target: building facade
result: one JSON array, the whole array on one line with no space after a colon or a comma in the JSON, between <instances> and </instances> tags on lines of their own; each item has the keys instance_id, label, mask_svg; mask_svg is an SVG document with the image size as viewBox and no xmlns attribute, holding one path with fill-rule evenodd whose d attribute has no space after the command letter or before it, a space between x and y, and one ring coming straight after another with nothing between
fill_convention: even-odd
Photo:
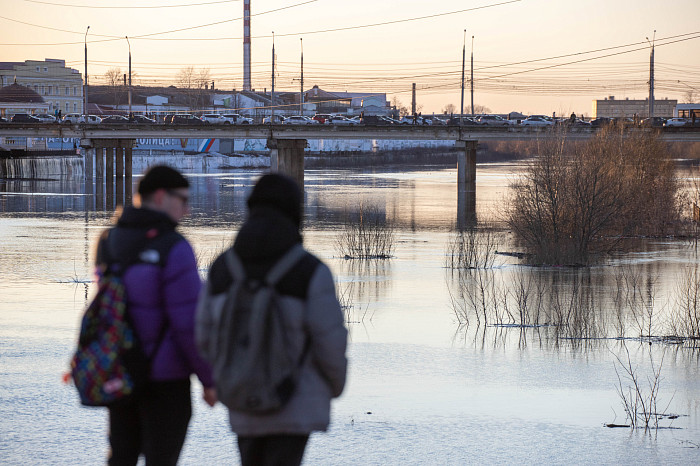
<instances>
[{"instance_id":1,"label":"building facade","mask_svg":"<svg viewBox=\"0 0 700 466\"><path fill-rule=\"evenodd\" d=\"M649 99L635 100L630 99L618 100L614 96L610 96L602 100L597 100L593 101L593 106L592 113L595 118L602 117L616 118L621 117L625 117L632 118L636 116L640 118L645 118L649 117ZM654 116L670 118L674 116L674 112L677 104L677 100L662 99L664 100L654 100Z\"/></svg>"},{"instance_id":2,"label":"building facade","mask_svg":"<svg viewBox=\"0 0 700 466\"><path fill-rule=\"evenodd\" d=\"M32 90L41 96L48 105L48 111L53 113L59 110L64 114L71 113L81 113L83 104L83 78L79 71L65 66L65 60L55 59L47 59L42 61L34 60L28 60L24 62L0 62L0 84L4 87L16 83Z\"/></svg>"}]
</instances>

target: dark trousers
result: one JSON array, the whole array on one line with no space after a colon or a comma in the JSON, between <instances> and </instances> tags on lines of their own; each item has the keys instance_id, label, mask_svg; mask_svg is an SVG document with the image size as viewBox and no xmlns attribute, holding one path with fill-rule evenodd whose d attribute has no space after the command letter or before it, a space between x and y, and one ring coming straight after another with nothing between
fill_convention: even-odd
<instances>
[{"instance_id":1,"label":"dark trousers","mask_svg":"<svg viewBox=\"0 0 700 466\"><path fill-rule=\"evenodd\" d=\"M307 434L303 435L281 435L259 436L238 436L238 444L242 466L298 466L301 464L305 448L310 435Z\"/></svg>"},{"instance_id":2,"label":"dark trousers","mask_svg":"<svg viewBox=\"0 0 700 466\"><path fill-rule=\"evenodd\" d=\"M185 439L189 421L192 413L189 379L184 380L161 382L152 382L140 393L127 403L109 408L109 439L111 450L108 464L114 466L136 466L140 453L144 455L148 466L161 465L176 465Z\"/></svg>"}]
</instances>

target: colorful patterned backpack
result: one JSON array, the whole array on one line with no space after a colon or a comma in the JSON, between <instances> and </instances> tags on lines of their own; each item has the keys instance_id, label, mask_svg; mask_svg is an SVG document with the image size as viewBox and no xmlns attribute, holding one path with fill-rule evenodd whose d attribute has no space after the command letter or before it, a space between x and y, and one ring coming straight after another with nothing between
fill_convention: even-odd
<instances>
[{"instance_id":1,"label":"colorful patterned backpack","mask_svg":"<svg viewBox=\"0 0 700 466\"><path fill-rule=\"evenodd\" d=\"M107 259L104 273L98 282L98 291L83 315L77 348L71 361L70 374L77 390L82 404L88 406L110 406L125 401L147 382L150 370L150 360L145 354L135 331L127 309L127 299L122 274L131 265L138 263L156 263L163 266L170 248L183 237L173 232L153 239L149 238L137 257L121 265ZM162 342L167 326L167 320L160 332L156 347L156 352ZM110 229L105 241L109 242Z\"/></svg>"}]
</instances>

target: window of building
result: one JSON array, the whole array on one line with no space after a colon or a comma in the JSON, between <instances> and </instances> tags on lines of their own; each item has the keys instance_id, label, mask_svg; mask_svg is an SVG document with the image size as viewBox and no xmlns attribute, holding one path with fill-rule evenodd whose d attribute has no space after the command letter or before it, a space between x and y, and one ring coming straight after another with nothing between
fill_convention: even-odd
<instances>
[{"instance_id":1,"label":"window of building","mask_svg":"<svg viewBox=\"0 0 700 466\"><path fill-rule=\"evenodd\" d=\"M75 85L73 88L73 95L76 96L77 94L77 88Z\"/></svg>"},{"instance_id":2,"label":"window of building","mask_svg":"<svg viewBox=\"0 0 700 466\"><path fill-rule=\"evenodd\" d=\"M47 94L50 95L51 95L52 91L52 86L49 85L48 87L48 91Z\"/></svg>"},{"instance_id":3,"label":"window of building","mask_svg":"<svg viewBox=\"0 0 700 466\"><path fill-rule=\"evenodd\" d=\"M67 101L65 104L65 112L68 113L69 111L69 104Z\"/></svg>"},{"instance_id":4,"label":"window of building","mask_svg":"<svg viewBox=\"0 0 700 466\"><path fill-rule=\"evenodd\" d=\"M43 70L44 72L48 72L48 68L46 67L44 67Z\"/></svg>"},{"instance_id":5,"label":"window of building","mask_svg":"<svg viewBox=\"0 0 700 466\"><path fill-rule=\"evenodd\" d=\"M36 66L36 72L39 72L40 71L40 67L38 66Z\"/></svg>"},{"instance_id":6,"label":"window of building","mask_svg":"<svg viewBox=\"0 0 700 466\"><path fill-rule=\"evenodd\" d=\"M77 105L75 102L73 105L73 112L77 112Z\"/></svg>"}]
</instances>

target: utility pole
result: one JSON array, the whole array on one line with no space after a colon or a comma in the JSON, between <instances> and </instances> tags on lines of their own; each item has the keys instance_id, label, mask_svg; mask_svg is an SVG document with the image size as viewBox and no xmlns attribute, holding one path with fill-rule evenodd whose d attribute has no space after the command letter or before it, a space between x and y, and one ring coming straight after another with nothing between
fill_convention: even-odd
<instances>
[{"instance_id":1,"label":"utility pole","mask_svg":"<svg viewBox=\"0 0 700 466\"><path fill-rule=\"evenodd\" d=\"M270 124L274 124L275 104L274 100L275 98L275 58L274 35L274 31L272 31L272 64L271 87L271 109Z\"/></svg>"},{"instance_id":2,"label":"utility pole","mask_svg":"<svg viewBox=\"0 0 700 466\"><path fill-rule=\"evenodd\" d=\"M651 42L650 43L648 37L646 38L650 45L651 50L650 53L650 67L649 90L649 117L652 118L654 117L654 48L655 36L656 30L654 30L654 34Z\"/></svg>"},{"instance_id":3,"label":"utility pole","mask_svg":"<svg viewBox=\"0 0 700 466\"><path fill-rule=\"evenodd\" d=\"M84 66L85 70L83 96L83 113L85 122L87 122L88 106L88 70L87 65L88 67L87 50L87 44L86 40L87 36L90 26L87 26L84 41Z\"/></svg>"},{"instance_id":4,"label":"utility pole","mask_svg":"<svg viewBox=\"0 0 700 466\"><path fill-rule=\"evenodd\" d=\"M474 56L473 52L474 36L472 36L471 57L471 75L470 79L471 95L471 114L473 117L474 113L474 59L473 61Z\"/></svg>"},{"instance_id":5,"label":"utility pole","mask_svg":"<svg viewBox=\"0 0 700 466\"><path fill-rule=\"evenodd\" d=\"M131 122L133 117L132 112L132 79L131 62L131 58L130 43L128 37L129 36L125 36L129 47L128 64L128 71L129 75L128 84L128 117Z\"/></svg>"},{"instance_id":6,"label":"utility pole","mask_svg":"<svg viewBox=\"0 0 700 466\"><path fill-rule=\"evenodd\" d=\"M416 115L416 83L413 83L412 86L412 115Z\"/></svg>"},{"instance_id":7,"label":"utility pole","mask_svg":"<svg viewBox=\"0 0 700 466\"><path fill-rule=\"evenodd\" d=\"M300 96L300 115L303 115L304 93L304 89L303 68L303 38L300 38L301 50L301 63Z\"/></svg>"},{"instance_id":8,"label":"utility pole","mask_svg":"<svg viewBox=\"0 0 700 466\"><path fill-rule=\"evenodd\" d=\"M464 99L465 77L465 68L466 46L466 29L464 29L463 52L462 70L461 87L461 99L460 112L460 116L462 116L464 112Z\"/></svg>"}]
</instances>

